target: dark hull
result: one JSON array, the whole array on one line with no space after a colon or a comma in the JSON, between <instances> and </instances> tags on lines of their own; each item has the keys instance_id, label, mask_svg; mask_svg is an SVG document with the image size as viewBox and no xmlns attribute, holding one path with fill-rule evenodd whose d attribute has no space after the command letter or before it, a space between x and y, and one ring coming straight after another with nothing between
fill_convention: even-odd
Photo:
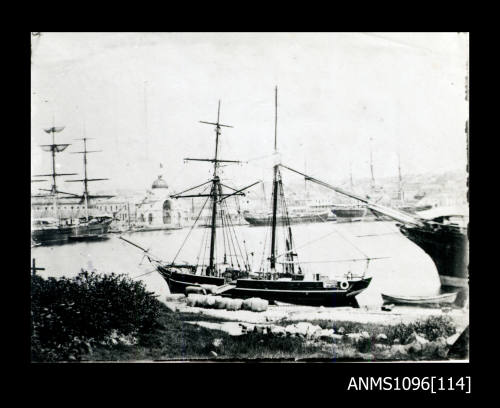
<instances>
[{"instance_id":1,"label":"dark hull","mask_svg":"<svg viewBox=\"0 0 500 408\"><path fill-rule=\"evenodd\" d=\"M106 220L101 222L95 223L84 224L76 225L73 229L71 234L69 237L70 240L76 240L80 241L91 240L99 239L105 237L108 233L109 228L112 220Z\"/></svg>"},{"instance_id":2,"label":"dark hull","mask_svg":"<svg viewBox=\"0 0 500 408\"><path fill-rule=\"evenodd\" d=\"M74 227L56 227L54 228L40 229L32 230L32 239L36 244L45 245L62 244L68 242L68 240L73 231Z\"/></svg>"},{"instance_id":3,"label":"dark hull","mask_svg":"<svg viewBox=\"0 0 500 408\"><path fill-rule=\"evenodd\" d=\"M287 225L288 223L292 224L307 223L324 222L328 221L328 212L323 214L319 214L302 216L289 217L288 220L284 217L277 217L277 225ZM245 215L244 218L248 223L252 225L263 226L267 226L271 225L272 221L272 217L256 217L248 215Z\"/></svg>"},{"instance_id":4,"label":"dark hull","mask_svg":"<svg viewBox=\"0 0 500 408\"><path fill-rule=\"evenodd\" d=\"M397 209L408 213L414 214L418 212L428 210L432 208L432 206L430 205L425 205L417 206L407 205L409 206L405 206L397 207Z\"/></svg>"},{"instance_id":5,"label":"dark hull","mask_svg":"<svg viewBox=\"0 0 500 408\"><path fill-rule=\"evenodd\" d=\"M222 296L245 299L255 297L265 299L271 302L281 302L302 305L331 307L348 306L358 306L355 296L367 288L372 278L367 278L357 281L351 281L349 287L345 290L337 288L324 288L322 281L288 281L266 280L240 279L236 280L236 287L223 293Z\"/></svg>"},{"instance_id":6,"label":"dark hull","mask_svg":"<svg viewBox=\"0 0 500 408\"><path fill-rule=\"evenodd\" d=\"M333 214L338 218L336 219L347 218L359 218L363 217L364 214L365 216L365 208L362 208L352 207L350 208L333 208L332 210ZM371 214L368 210L367 213L369 215Z\"/></svg>"},{"instance_id":7,"label":"dark hull","mask_svg":"<svg viewBox=\"0 0 500 408\"><path fill-rule=\"evenodd\" d=\"M322 281L307 281L297 280L287 281L252 279L237 279L233 288L222 292L220 296L244 299L255 297L265 299L271 302L280 302L303 305L333 307L342 306L358 306L355 296L365 290L371 281L371 277L363 279L350 281L347 289L333 288L325 288ZM156 268L168 284L171 293L180 293L184 294L187 287L197 285L210 285L221 286L226 283L224 278L220 277L197 275L189 273L182 273L171 271L166 267L156 264Z\"/></svg>"},{"instance_id":8,"label":"dark hull","mask_svg":"<svg viewBox=\"0 0 500 408\"><path fill-rule=\"evenodd\" d=\"M201 275L197 275L188 273L184 273L172 272L166 268L162 266L157 266L158 271L166 281L171 293L180 293L184 294L185 290L188 286L199 285L211 285L220 286L225 283L225 279L220 277L207 276Z\"/></svg>"},{"instance_id":9,"label":"dark hull","mask_svg":"<svg viewBox=\"0 0 500 408\"><path fill-rule=\"evenodd\" d=\"M431 258L435 264L441 281L442 286L460 287L464 288L468 287L468 240L465 234L452 227L444 227L437 230L433 230L428 227L413 227L401 225L400 230L405 236L425 251Z\"/></svg>"}]
</instances>

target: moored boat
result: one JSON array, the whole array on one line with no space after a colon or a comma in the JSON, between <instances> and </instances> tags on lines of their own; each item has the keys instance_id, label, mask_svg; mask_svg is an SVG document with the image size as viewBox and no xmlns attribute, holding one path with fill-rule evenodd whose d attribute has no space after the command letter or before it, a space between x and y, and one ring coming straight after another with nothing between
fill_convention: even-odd
<instances>
[{"instance_id":1,"label":"moored boat","mask_svg":"<svg viewBox=\"0 0 500 408\"><path fill-rule=\"evenodd\" d=\"M453 293L447 293L435 295L421 296L413 296L393 295L381 294L382 299L387 303L400 304L415 305L426 304L450 304L454 303L457 297L458 292Z\"/></svg>"}]
</instances>

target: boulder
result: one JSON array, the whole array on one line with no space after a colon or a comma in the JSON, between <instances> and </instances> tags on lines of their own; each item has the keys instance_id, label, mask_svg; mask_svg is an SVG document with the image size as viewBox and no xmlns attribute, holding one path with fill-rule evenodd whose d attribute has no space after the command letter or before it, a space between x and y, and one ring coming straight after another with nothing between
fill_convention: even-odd
<instances>
[{"instance_id":1,"label":"boulder","mask_svg":"<svg viewBox=\"0 0 500 408\"><path fill-rule=\"evenodd\" d=\"M185 294L170 294L166 296L165 300L168 301L178 301L185 298L186 297Z\"/></svg>"},{"instance_id":2,"label":"boulder","mask_svg":"<svg viewBox=\"0 0 500 408\"><path fill-rule=\"evenodd\" d=\"M412 344L417 343L422 345L428 343L428 340L424 337L414 332L406 339L405 344Z\"/></svg>"},{"instance_id":3,"label":"boulder","mask_svg":"<svg viewBox=\"0 0 500 408\"><path fill-rule=\"evenodd\" d=\"M319 337L322 338L333 338L333 337L335 334L333 329L322 329L320 333L319 332ZM341 335L340 337L342 337Z\"/></svg>"},{"instance_id":4,"label":"boulder","mask_svg":"<svg viewBox=\"0 0 500 408\"><path fill-rule=\"evenodd\" d=\"M270 334L274 335L279 337L286 336L286 331L284 327L280 326L272 326L270 330Z\"/></svg>"},{"instance_id":5,"label":"boulder","mask_svg":"<svg viewBox=\"0 0 500 408\"><path fill-rule=\"evenodd\" d=\"M342 335L345 334L345 330L346 331L344 327L339 327L341 328L337 329L337 333Z\"/></svg>"},{"instance_id":6,"label":"boulder","mask_svg":"<svg viewBox=\"0 0 500 408\"><path fill-rule=\"evenodd\" d=\"M377 335L376 338L377 341L387 341L388 338L387 337L384 333L381 333Z\"/></svg>"},{"instance_id":7,"label":"boulder","mask_svg":"<svg viewBox=\"0 0 500 408\"><path fill-rule=\"evenodd\" d=\"M291 336L295 336L297 332L295 325L289 325L285 327L285 331L286 335Z\"/></svg>"},{"instance_id":8,"label":"boulder","mask_svg":"<svg viewBox=\"0 0 500 408\"><path fill-rule=\"evenodd\" d=\"M359 339L363 338L363 337L361 333L350 333L346 334L346 337L351 340L355 342L361 340Z\"/></svg>"},{"instance_id":9,"label":"boulder","mask_svg":"<svg viewBox=\"0 0 500 408\"><path fill-rule=\"evenodd\" d=\"M215 338L212 343L213 346L217 348L219 348L222 344L223 341L222 338Z\"/></svg>"}]
</instances>

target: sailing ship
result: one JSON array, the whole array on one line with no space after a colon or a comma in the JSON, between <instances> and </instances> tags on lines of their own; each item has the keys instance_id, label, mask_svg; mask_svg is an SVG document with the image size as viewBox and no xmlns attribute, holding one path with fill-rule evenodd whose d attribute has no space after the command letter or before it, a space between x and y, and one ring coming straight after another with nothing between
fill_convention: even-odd
<instances>
[{"instance_id":1,"label":"sailing ship","mask_svg":"<svg viewBox=\"0 0 500 408\"><path fill-rule=\"evenodd\" d=\"M207 197L182 244L172 262L166 263L136 244L120 236L120 238L144 251L147 258L166 281L172 293L185 293L186 287L201 285L221 286L227 281L231 281L242 276L247 276L250 270L250 266L234 229L227 203L227 198L245 195L244 191L258 183L254 183L241 189L236 189L223 184L219 175L219 169L220 163L239 163L239 161L219 158L219 146L222 127L232 128L232 126L220 123L220 100L219 102L216 122L199 121L201 123L215 126L215 153L213 158L204 159L192 158L185 158L184 161L200 161L213 163L213 169L212 178L206 182L173 195L172 198L194 198ZM207 228L201 243L199 255L196 261L190 264L177 262L177 258L194 229L202 219L202 214L205 214L205 207L210 210L210 229ZM204 186L202 193L192 194L185 194ZM232 190L228 192L223 192L223 187ZM218 238L217 229L223 230ZM218 253L221 257L215 258ZM209 194L205 192L210 188ZM219 237L219 246L217 241Z\"/></svg>"},{"instance_id":2,"label":"sailing ship","mask_svg":"<svg viewBox=\"0 0 500 408\"><path fill-rule=\"evenodd\" d=\"M65 151L70 144L57 144L55 141L55 134L64 130L64 126L53 126L43 130L47 133L52 135L52 143L47 145L41 145L42 150L46 152L51 152L52 158L52 172L48 174L35 175L35 177L52 177L52 185L50 189L39 189L50 194L40 194L32 195L32 198L41 198L51 202L52 212L52 216L48 217L37 217L32 220L31 227L32 245L45 245L58 244L67 242L75 227L67 221L61 218L58 206L61 199L67 198L71 198L74 194L59 191L57 187L57 177L73 175L77 173L57 173L56 168L56 154ZM32 180L32 182L41 182L46 180Z\"/></svg>"},{"instance_id":3,"label":"sailing ship","mask_svg":"<svg viewBox=\"0 0 500 408\"><path fill-rule=\"evenodd\" d=\"M289 209L288 218L280 213L276 218L277 225L282 225L304 223L324 222L329 221L329 211L315 211L307 207L294 207ZM244 212L244 218L250 225L263 226L268 226L272 224L273 216L272 212L260 213L256 213Z\"/></svg>"},{"instance_id":4,"label":"sailing ship","mask_svg":"<svg viewBox=\"0 0 500 408\"><path fill-rule=\"evenodd\" d=\"M83 151L73 152L73 154L83 154L84 178L76 180L66 180L66 182L79 182L83 183L84 189L81 197L81 201L84 205L84 215L78 219L70 236L69 239L80 241L101 239L106 237L111 223L114 217L104 213L92 211L91 203L91 199L100 198L111 198L115 196L111 195L94 195L89 194L88 183L90 182L108 180L107 178L88 178L87 169L87 154L101 152L96 150L92 151L87 150L87 140L92 139L85 137L77 140L83 140Z\"/></svg>"},{"instance_id":5,"label":"sailing ship","mask_svg":"<svg viewBox=\"0 0 500 408\"><path fill-rule=\"evenodd\" d=\"M185 159L190 160L208 161L214 163L213 178L207 182L179 193L175 197L199 197L208 196L211 202L212 215L210 245L210 253L207 265L196 263L188 264L176 263L177 255L171 263L165 263L145 249L122 237L120 238L144 251L145 255L166 281L172 293L185 293L188 286L213 287L212 292L225 297L244 298L258 297L274 302L322 306L358 306L355 297L369 286L371 277L349 275L333 279L317 274L315 280L306 280L300 264L296 259L298 255L295 247L283 189L283 184L278 163L273 168L273 184L271 230L271 253L266 266L257 272L252 271L247 257L241 252L239 262L236 252L241 248L235 235L224 235L224 261L216 264L215 255L216 234L217 226L216 217L219 211L224 219L224 203L227 198L236 195L244 195L243 191L258 183L254 183L247 187L224 194L217 171L219 162L236 162L218 159L218 144L221 126L231 127L219 122L220 102L217 123L203 122L216 126L216 136L215 157L211 159ZM280 204L286 236L285 241L285 253L277 254L278 203ZM210 194L185 195L189 191L207 184L211 187ZM275 93L275 153L277 150L277 87ZM227 241L229 253L225 250Z\"/></svg>"},{"instance_id":6,"label":"sailing ship","mask_svg":"<svg viewBox=\"0 0 500 408\"><path fill-rule=\"evenodd\" d=\"M468 239L467 232L468 216L466 211L452 211L445 209L433 209L427 211L418 213L421 221L420 225L402 224L398 225L401 233L425 251L431 258L436 266L442 287L468 288Z\"/></svg>"},{"instance_id":7,"label":"sailing ship","mask_svg":"<svg viewBox=\"0 0 500 408\"><path fill-rule=\"evenodd\" d=\"M326 275L316 274L316 280L306 280L300 264L293 237L290 219L285 198L283 182L280 169L280 164L276 163L273 167L273 183L270 256L266 268L247 277L243 277L232 281L215 291L216 294L223 296L243 299L257 297L265 299L271 302L279 302L304 305L327 306L358 306L355 296L365 290L371 281L371 277L355 277L350 274L340 278L331 278ZM284 252L278 254L278 247L277 243L278 233L277 228L280 220L282 222L285 235ZM275 117L274 152L277 157L277 86L275 92ZM281 209L281 218L278 217L278 209L279 205Z\"/></svg>"},{"instance_id":8,"label":"sailing ship","mask_svg":"<svg viewBox=\"0 0 500 408\"><path fill-rule=\"evenodd\" d=\"M90 195L88 191L88 182L106 179L88 179L87 174L87 154L92 152L86 150L86 142L88 138L84 138L84 152L74 152L84 154L84 180L65 180L84 183L84 191L82 195L62 191L57 188L56 177L77 175L77 173L56 173L56 154L65 151L70 144L55 144L55 134L60 132L65 128L55 126L43 130L52 135L52 144L41 146L44 151L52 153L52 173L36 175L34 177L52 177L52 184L51 189L39 189L42 191L46 191L50 194L33 195L34 198L43 198L52 202L52 216L37 217L32 220L32 241L36 244L47 245L62 244L75 240L90 240L104 238L113 219L109 215L95 212L90 215L90 205L89 200L95 198L108 198L113 197L106 195ZM60 206L60 200L78 200L78 204L84 204L85 214L77 220L63 215ZM44 180L32 180L35 182Z\"/></svg>"}]
</instances>

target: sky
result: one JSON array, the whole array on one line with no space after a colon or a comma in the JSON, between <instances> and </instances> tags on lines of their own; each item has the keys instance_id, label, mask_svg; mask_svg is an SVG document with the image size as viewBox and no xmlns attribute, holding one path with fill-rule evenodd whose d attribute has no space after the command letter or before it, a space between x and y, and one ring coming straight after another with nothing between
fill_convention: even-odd
<instances>
[{"instance_id":1,"label":"sky","mask_svg":"<svg viewBox=\"0 0 500 408\"><path fill-rule=\"evenodd\" d=\"M217 104L221 99L221 122L235 127L222 129L220 158L247 162L222 168L222 177L238 187L271 177L274 130L274 88L278 85L278 149L283 163L331 183L348 178L351 168L354 180L370 176L370 149L372 145L375 178L397 176L399 154L403 174L465 170L467 157L465 127L468 111L465 95L469 49L468 34L460 33L43 33L32 39L31 84L31 175L51 172L51 157L38 146L50 143L50 136L42 130L53 125L66 127L56 138L56 142L73 144L57 157L58 171L82 174L82 156L69 153L81 150L81 136L92 137L87 148L103 151L89 156L89 177L106 177L110 179L91 186L94 191L148 188L161 173L173 191L180 191L208 180L211 174L210 164L202 162L185 163L183 158L208 158L214 155L215 133L212 127L198 122L217 120ZM61 190L79 192L80 185L59 180Z\"/></svg>"}]
</instances>

